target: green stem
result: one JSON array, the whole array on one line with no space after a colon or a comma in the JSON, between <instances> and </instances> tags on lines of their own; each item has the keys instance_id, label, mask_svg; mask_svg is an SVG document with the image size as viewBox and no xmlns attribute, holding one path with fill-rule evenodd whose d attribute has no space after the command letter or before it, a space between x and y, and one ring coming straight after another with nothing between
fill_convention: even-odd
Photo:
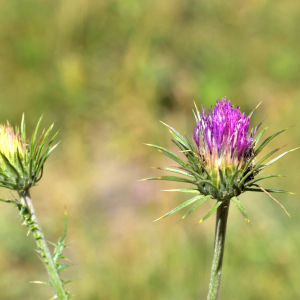
<instances>
[{"instance_id":1,"label":"green stem","mask_svg":"<svg viewBox=\"0 0 300 300\"><path fill-rule=\"evenodd\" d=\"M37 246L40 254L45 265L52 285L54 289L59 300L67 300L68 297L64 288L62 280L59 275L57 271L56 266L54 262L43 233L38 221L33 205L30 195L29 190L24 191L19 193L20 199L21 204L27 208L29 216L30 217L25 220L36 241Z\"/></svg>"},{"instance_id":2,"label":"green stem","mask_svg":"<svg viewBox=\"0 0 300 300\"><path fill-rule=\"evenodd\" d=\"M222 269L222 266L224 250L226 230L227 221L230 202L230 200L226 200L219 206L217 210L216 223L215 236L214 251L212 264L210 284L209 285L209 292L206 300L215 300L218 298L218 294L220 285Z\"/></svg>"}]
</instances>

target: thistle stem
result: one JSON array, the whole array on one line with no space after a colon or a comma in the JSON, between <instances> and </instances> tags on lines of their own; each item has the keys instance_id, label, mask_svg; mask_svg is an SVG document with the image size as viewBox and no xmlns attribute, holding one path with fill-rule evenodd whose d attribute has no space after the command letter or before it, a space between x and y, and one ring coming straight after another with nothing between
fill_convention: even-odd
<instances>
[{"instance_id":1,"label":"thistle stem","mask_svg":"<svg viewBox=\"0 0 300 300\"><path fill-rule=\"evenodd\" d=\"M30 195L29 190L25 190L24 192L19 192L20 200L21 204L27 209L27 218L24 214L23 216L27 225L35 238L38 249L47 270L52 286L56 293L57 299L62 300L67 300L68 298L67 294L64 288L62 280L60 277L48 246L41 228L38 221L33 205Z\"/></svg>"},{"instance_id":2,"label":"thistle stem","mask_svg":"<svg viewBox=\"0 0 300 300\"><path fill-rule=\"evenodd\" d=\"M224 250L226 230L227 221L230 202L230 200L226 200L218 207L217 212L216 219L215 238L213 258L212 265L210 282L209 287L209 292L206 300L215 300L218 298L218 294L220 285L222 269L222 266Z\"/></svg>"}]
</instances>

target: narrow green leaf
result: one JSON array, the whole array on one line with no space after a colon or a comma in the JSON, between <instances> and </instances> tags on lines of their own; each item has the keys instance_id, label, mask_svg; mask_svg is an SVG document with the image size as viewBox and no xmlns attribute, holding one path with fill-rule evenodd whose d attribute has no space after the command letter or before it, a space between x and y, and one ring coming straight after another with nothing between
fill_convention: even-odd
<instances>
[{"instance_id":1,"label":"narrow green leaf","mask_svg":"<svg viewBox=\"0 0 300 300\"><path fill-rule=\"evenodd\" d=\"M210 198L212 198L212 196L210 195L208 195L204 197L193 206L182 218L183 219L184 219L189 215L202 204L207 200Z\"/></svg>"},{"instance_id":2,"label":"narrow green leaf","mask_svg":"<svg viewBox=\"0 0 300 300\"><path fill-rule=\"evenodd\" d=\"M258 143L260 139L264 133L268 128L268 127L264 128L258 135L255 139L254 142L254 146L255 148Z\"/></svg>"},{"instance_id":3,"label":"narrow green leaf","mask_svg":"<svg viewBox=\"0 0 300 300\"><path fill-rule=\"evenodd\" d=\"M198 200L204 197L202 196L204 195L198 195L196 196L191 199L186 201L178 206L174 209L169 212L161 217L153 221L155 222L172 214L193 203Z\"/></svg>"},{"instance_id":4,"label":"narrow green leaf","mask_svg":"<svg viewBox=\"0 0 300 300\"><path fill-rule=\"evenodd\" d=\"M263 162L275 153L280 150L284 147L287 145L285 145L281 147L275 149L270 152L265 156L257 163L255 165L254 169L250 170L254 172L261 164ZM257 156L252 156L254 157L251 157L244 168L243 173L243 174L247 171L250 164L256 157Z\"/></svg>"},{"instance_id":5,"label":"narrow green leaf","mask_svg":"<svg viewBox=\"0 0 300 300\"><path fill-rule=\"evenodd\" d=\"M270 136L266 139L265 140L256 150L255 153L256 156L270 141L283 132L289 129L290 128L292 127L287 127L289 128L286 128L282 130L281 130L274 134Z\"/></svg>"},{"instance_id":6,"label":"narrow green leaf","mask_svg":"<svg viewBox=\"0 0 300 300\"><path fill-rule=\"evenodd\" d=\"M290 192L283 190L266 189L265 189L267 192L272 193L282 193L295 195L295 193ZM256 192L263 192L262 190L254 188L246 188L245 191Z\"/></svg>"},{"instance_id":7,"label":"narrow green leaf","mask_svg":"<svg viewBox=\"0 0 300 300\"><path fill-rule=\"evenodd\" d=\"M182 182L194 184L197 182L193 181L192 181L188 179L180 177L174 176L163 176L161 177L153 177L140 180L140 181L155 180L162 180L171 181Z\"/></svg>"},{"instance_id":8,"label":"narrow green leaf","mask_svg":"<svg viewBox=\"0 0 300 300\"><path fill-rule=\"evenodd\" d=\"M270 174L272 175L266 175L255 178L254 179L250 181L245 184L245 187L251 186L254 183L264 179L279 177L286 177L281 175L276 175Z\"/></svg>"},{"instance_id":9,"label":"narrow green leaf","mask_svg":"<svg viewBox=\"0 0 300 300\"><path fill-rule=\"evenodd\" d=\"M195 178L193 177L195 176L190 173L175 169L162 167L152 167L152 168L160 170L163 170L176 173L191 177Z\"/></svg>"},{"instance_id":10,"label":"narrow green leaf","mask_svg":"<svg viewBox=\"0 0 300 300\"><path fill-rule=\"evenodd\" d=\"M204 177L198 173L196 171L192 170L182 167L176 167L178 168L186 171L189 172L189 173L194 175L194 177L198 177L199 179L204 180Z\"/></svg>"},{"instance_id":11,"label":"narrow green leaf","mask_svg":"<svg viewBox=\"0 0 300 300\"><path fill-rule=\"evenodd\" d=\"M200 121L201 120L201 116L197 106L194 100L194 104L195 106L196 112L198 119L196 118L197 121Z\"/></svg>"},{"instance_id":12,"label":"narrow green leaf","mask_svg":"<svg viewBox=\"0 0 300 300\"><path fill-rule=\"evenodd\" d=\"M172 142L178 147L188 160L193 169L197 170L195 171L200 171L198 159L196 155L195 155L191 149L187 148L179 142L175 140L171 139Z\"/></svg>"},{"instance_id":13,"label":"narrow green leaf","mask_svg":"<svg viewBox=\"0 0 300 300\"><path fill-rule=\"evenodd\" d=\"M246 222L250 224L250 221L246 211L245 210L241 203L238 199L239 198L234 197L231 199L242 214L244 217Z\"/></svg>"},{"instance_id":14,"label":"narrow green leaf","mask_svg":"<svg viewBox=\"0 0 300 300\"><path fill-rule=\"evenodd\" d=\"M38 151L37 152L35 155L35 160L38 161L44 148L46 141L50 133L53 128L54 124L52 124L46 132L45 134L40 137L42 138L39 144L38 142L36 146L37 148L38 149L34 150L34 152ZM37 145L40 144L39 146Z\"/></svg>"},{"instance_id":15,"label":"narrow green leaf","mask_svg":"<svg viewBox=\"0 0 300 300\"><path fill-rule=\"evenodd\" d=\"M186 141L184 137L177 131L173 128L165 123L161 121L159 121L163 124L168 127L171 132L172 133L172 132L175 133L171 135L173 135L175 139L183 143L186 147L188 146Z\"/></svg>"},{"instance_id":16,"label":"narrow green leaf","mask_svg":"<svg viewBox=\"0 0 300 300\"><path fill-rule=\"evenodd\" d=\"M43 116L41 116L39 120L35 129L35 131L33 135L32 139L33 145L36 141L37 135L40 124Z\"/></svg>"},{"instance_id":17,"label":"narrow green leaf","mask_svg":"<svg viewBox=\"0 0 300 300\"><path fill-rule=\"evenodd\" d=\"M281 203L270 194L263 188L261 186L255 185L259 188L274 201L284 210L289 217L291 217L287 211Z\"/></svg>"},{"instance_id":18,"label":"narrow green leaf","mask_svg":"<svg viewBox=\"0 0 300 300\"><path fill-rule=\"evenodd\" d=\"M25 117L24 112L22 115L21 128L20 127L21 133L21 139L23 143L24 143L28 142L26 140L26 130L25 121Z\"/></svg>"},{"instance_id":19,"label":"narrow green leaf","mask_svg":"<svg viewBox=\"0 0 300 300\"><path fill-rule=\"evenodd\" d=\"M53 286L51 282L36 281L30 281L30 283L39 284L47 285L52 287Z\"/></svg>"},{"instance_id":20,"label":"narrow green leaf","mask_svg":"<svg viewBox=\"0 0 300 300\"><path fill-rule=\"evenodd\" d=\"M249 115L248 118L250 119L254 112L260 105L262 102L262 100L252 111Z\"/></svg>"},{"instance_id":21,"label":"narrow green leaf","mask_svg":"<svg viewBox=\"0 0 300 300\"><path fill-rule=\"evenodd\" d=\"M150 144L145 144L147 145L156 148L165 155L169 157L170 158L175 161L182 166L189 169L192 169L191 165L190 165L186 162L170 151L162 147Z\"/></svg>"},{"instance_id":22,"label":"narrow green leaf","mask_svg":"<svg viewBox=\"0 0 300 300\"><path fill-rule=\"evenodd\" d=\"M16 200L5 199L1 199L0 197L0 200L1 202L10 203L16 204Z\"/></svg>"},{"instance_id":23,"label":"narrow green leaf","mask_svg":"<svg viewBox=\"0 0 300 300\"><path fill-rule=\"evenodd\" d=\"M220 182L224 187L225 185L225 183L223 173L221 169L219 169L219 174Z\"/></svg>"},{"instance_id":24,"label":"narrow green leaf","mask_svg":"<svg viewBox=\"0 0 300 300\"><path fill-rule=\"evenodd\" d=\"M233 186L234 183L238 175L238 174L242 171L238 170L232 175L230 182L230 186Z\"/></svg>"},{"instance_id":25,"label":"narrow green leaf","mask_svg":"<svg viewBox=\"0 0 300 300\"><path fill-rule=\"evenodd\" d=\"M19 189L19 186L10 181L8 181L0 180L0 186L3 187L8 188L6 189L17 190Z\"/></svg>"},{"instance_id":26,"label":"narrow green leaf","mask_svg":"<svg viewBox=\"0 0 300 300\"><path fill-rule=\"evenodd\" d=\"M63 281L63 285L65 285L69 283L77 281L77 279L72 279L74 280Z\"/></svg>"},{"instance_id":27,"label":"narrow green leaf","mask_svg":"<svg viewBox=\"0 0 300 300\"><path fill-rule=\"evenodd\" d=\"M25 172L25 171L22 160L20 154L18 147L17 150L17 157L18 163L22 172L23 175Z\"/></svg>"},{"instance_id":28,"label":"narrow green leaf","mask_svg":"<svg viewBox=\"0 0 300 300\"><path fill-rule=\"evenodd\" d=\"M16 168L12 165L6 156L1 152L0 151L1 158L2 156L3 162L4 162L6 167L16 175L18 179L20 179L20 175Z\"/></svg>"},{"instance_id":29,"label":"narrow green leaf","mask_svg":"<svg viewBox=\"0 0 300 300\"><path fill-rule=\"evenodd\" d=\"M295 148L284 153L280 155L272 160L265 164L265 166L269 166L275 162L279 159L287 154L300 148L300 147L296 147L298 148Z\"/></svg>"},{"instance_id":30,"label":"narrow green leaf","mask_svg":"<svg viewBox=\"0 0 300 300\"><path fill-rule=\"evenodd\" d=\"M189 138L185 132L184 135L184 136L188 144L189 148L195 152L196 152L196 150L194 146L194 145Z\"/></svg>"},{"instance_id":31,"label":"narrow green leaf","mask_svg":"<svg viewBox=\"0 0 300 300\"><path fill-rule=\"evenodd\" d=\"M261 163L263 162L276 152L283 148L285 145L283 146L278 148L272 151L265 156L256 164L254 168L247 173L242 179L239 184L239 188L249 176L255 172L255 171L264 169L265 168L269 165L274 162L278 159L292 151L293 151L299 148L299 147L295 149L290 150L282 154L270 162L262 166Z\"/></svg>"},{"instance_id":32,"label":"narrow green leaf","mask_svg":"<svg viewBox=\"0 0 300 300\"><path fill-rule=\"evenodd\" d=\"M72 265L68 264L58 264L57 269L57 270L59 273L66 270L66 269Z\"/></svg>"},{"instance_id":33,"label":"narrow green leaf","mask_svg":"<svg viewBox=\"0 0 300 300\"><path fill-rule=\"evenodd\" d=\"M162 190L160 191L175 192L179 192L192 193L199 194L199 190L197 189L171 189L169 190Z\"/></svg>"},{"instance_id":34,"label":"narrow green leaf","mask_svg":"<svg viewBox=\"0 0 300 300\"><path fill-rule=\"evenodd\" d=\"M217 210L217 209L222 203L222 201L217 201L217 202L213 207L198 223L199 224L206 220L210 215L212 215L213 212Z\"/></svg>"},{"instance_id":35,"label":"narrow green leaf","mask_svg":"<svg viewBox=\"0 0 300 300\"><path fill-rule=\"evenodd\" d=\"M217 191L219 191L217 187L211 182L207 180L200 180L198 181L194 184L204 183L209 185L215 189Z\"/></svg>"},{"instance_id":36,"label":"narrow green leaf","mask_svg":"<svg viewBox=\"0 0 300 300\"><path fill-rule=\"evenodd\" d=\"M58 146L60 142L57 143L57 144L52 147L46 152L43 154L38 164L38 166L36 170L35 171L35 176L39 176L38 175L42 168L45 162L53 150Z\"/></svg>"}]
</instances>

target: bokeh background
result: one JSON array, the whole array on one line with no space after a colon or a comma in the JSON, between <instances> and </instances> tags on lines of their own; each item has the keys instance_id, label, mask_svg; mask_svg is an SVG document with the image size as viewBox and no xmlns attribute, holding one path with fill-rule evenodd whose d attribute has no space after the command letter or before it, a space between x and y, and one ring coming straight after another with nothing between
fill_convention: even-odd
<instances>
[{"instance_id":1,"label":"bokeh background","mask_svg":"<svg viewBox=\"0 0 300 300\"><path fill-rule=\"evenodd\" d=\"M153 143L175 150L166 127L161 124L160 120L191 136L195 121L192 113L193 101L208 108L225 95L248 114L262 100L261 105L250 120L253 127L263 119L269 134L291 125L297 125L274 140L264 153L287 143L286 150L299 146L300 76L300 3L296 1L260 0L234 1L198 0L17 0L0 0L0 121L19 125L23 111L26 115L28 134L32 131L40 115L44 114L42 125L47 128L54 120L61 143L47 161L43 180L31 191L38 216L48 239L55 242L62 233L65 206L69 222L68 241L73 241L65 253L74 266L63 274L65 279L78 279L68 287L79 299L96 300L186 300L205 299L208 288L214 236L214 215L199 226L194 226L214 202L207 202L184 221L177 223L182 212L156 223L152 221L188 198L184 196L159 191L179 186L168 182L138 182L138 179L162 174L150 166L171 166L173 162L143 143ZM291 219L268 197L259 193L249 193L239 197L250 216L252 227L248 226L233 205L230 211L220 299L275 299L300 299L300 214L299 196L281 195L277 197L292 215ZM21 225L17 210L9 205L0 203L0 298L4 300L24 300L49 299L53 293L48 286L29 284L33 280L47 280L44 268L34 250L34 240ZM300 152L293 152L268 169L270 173L278 173L289 177L265 181L264 187L290 190L300 194L299 177ZM11 197L10 192L1 189L1 197Z\"/></svg>"}]
</instances>

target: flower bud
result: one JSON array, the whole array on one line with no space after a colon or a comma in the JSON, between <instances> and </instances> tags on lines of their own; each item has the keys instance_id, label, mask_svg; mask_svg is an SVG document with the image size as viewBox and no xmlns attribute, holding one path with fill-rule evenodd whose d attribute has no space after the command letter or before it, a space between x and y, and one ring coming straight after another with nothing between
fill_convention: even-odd
<instances>
[{"instance_id":1,"label":"flower bud","mask_svg":"<svg viewBox=\"0 0 300 300\"><path fill-rule=\"evenodd\" d=\"M21 192L26 190L33 186L37 181L41 180L44 164L49 155L57 145L50 147L56 135L56 133L47 145L46 143L47 139L53 127L53 125L37 139L37 134L41 120L40 118L30 143L26 142L25 122L23 114L21 125L21 131L17 126L15 129L8 123L5 125L0 125L0 186L3 187Z\"/></svg>"}]
</instances>

